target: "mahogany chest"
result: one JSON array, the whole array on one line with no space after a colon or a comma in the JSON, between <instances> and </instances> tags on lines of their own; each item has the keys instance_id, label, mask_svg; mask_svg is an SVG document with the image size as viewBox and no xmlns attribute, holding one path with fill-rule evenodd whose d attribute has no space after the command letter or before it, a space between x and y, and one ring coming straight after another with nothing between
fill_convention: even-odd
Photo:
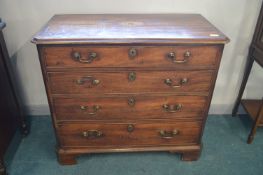
<instances>
[{"instance_id":1,"label":"mahogany chest","mask_svg":"<svg viewBox=\"0 0 263 175\"><path fill-rule=\"evenodd\" d=\"M55 15L47 24L33 39L37 46L48 99L57 138L57 151L58 159L61 164L76 164L76 156L85 153L114 152L143 151L168 151L182 154L182 160L197 160L201 151L201 140L217 75L224 45L229 39L199 14L166 14L138 15L132 14L108 15Z\"/></svg>"}]
</instances>

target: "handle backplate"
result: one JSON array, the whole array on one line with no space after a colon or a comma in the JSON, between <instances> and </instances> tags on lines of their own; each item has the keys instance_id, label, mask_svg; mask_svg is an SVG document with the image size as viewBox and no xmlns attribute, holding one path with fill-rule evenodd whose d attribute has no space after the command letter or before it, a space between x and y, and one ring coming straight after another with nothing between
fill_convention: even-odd
<instances>
[{"instance_id":1,"label":"handle backplate","mask_svg":"<svg viewBox=\"0 0 263 175\"><path fill-rule=\"evenodd\" d=\"M81 105L80 107L81 111L85 112L89 111L89 108L91 108L92 112L88 112L89 115L93 115L97 114L97 113L101 108L102 107L98 105L94 105L90 107L89 106L85 106Z\"/></svg>"},{"instance_id":2,"label":"handle backplate","mask_svg":"<svg viewBox=\"0 0 263 175\"><path fill-rule=\"evenodd\" d=\"M105 135L101 132L103 131L95 130L87 130L89 131L85 131L82 133L83 137L88 138L99 138L104 136Z\"/></svg>"},{"instance_id":3,"label":"handle backplate","mask_svg":"<svg viewBox=\"0 0 263 175\"><path fill-rule=\"evenodd\" d=\"M98 59L98 54L95 52L89 52L87 58L83 58L80 52L74 51L73 51L71 55L72 55L73 60L77 61L81 63L88 63L88 64L93 62L93 59L94 61L97 57Z\"/></svg>"},{"instance_id":4,"label":"handle backplate","mask_svg":"<svg viewBox=\"0 0 263 175\"><path fill-rule=\"evenodd\" d=\"M182 107L182 104L178 104L174 105L165 104L162 106L165 111L170 113L174 113L177 112L182 109L183 105Z\"/></svg>"},{"instance_id":5,"label":"handle backplate","mask_svg":"<svg viewBox=\"0 0 263 175\"><path fill-rule=\"evenodd\" d=\"M183 86L184 84L188 83L188 78L181 78L179 82L179 84L174 84L172 80L168 78L164 80L164 82L165 84L174 88L179 88Z\"/></svg>"},{"instance_id":6,"label":"handle backplate","mask_svg":"<svg viewBox=\"0 0 263 175\"><path fill-rule=\"evenodd\" d=\"M159 132L159 136L160 134L161 138L167 139L171 139L175 137L175 136L179 134L179 131L175 129L171 131L161 130Z\"/></svg>"},{"instance_id":7,"label":"handle backplate","mask_svg":"<svg viewBox=\"0 0 263 175\"><path fill-rule=\"evenodd\" d=\"M184 63L188 61L188 60L191 56L192 55L190 51L186 51L183 56L184 56L184 59L182 60L178 60L176 57L176 53L175 52L171 52L167 54L167 57L174 63Z\"/></svg>"},{"instance_id":8,"label":"handle backplate","mask_svg":"<svg viewBox=\"0 0 263 175\"><path fill-rule=\"evenodd\" d=\"M85 77L81 77L81 78L76 80L76 84L81 85L87 84L87 87L90 88L99 84L100 82L101 81L92 76L83 76Z\"/></svg>"}]
</instances>

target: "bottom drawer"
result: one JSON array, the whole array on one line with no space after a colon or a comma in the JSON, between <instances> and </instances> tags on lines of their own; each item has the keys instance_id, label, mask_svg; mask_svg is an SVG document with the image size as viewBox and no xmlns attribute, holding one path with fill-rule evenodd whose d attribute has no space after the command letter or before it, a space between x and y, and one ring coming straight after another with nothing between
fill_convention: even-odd
<instances>
[{"instance_id":1,"label":"bottom drawer","mask_svg":"<svg viewBox=\"0 0 263 175\"><path fill-rule=\"evenodd\" d=\"M111 123L103 124L88 124L82 123L60 124L58 126L57 131L61 146L64 147L94 147L117 146L126 146L155 145L187 145L194 144L198 143L198 141L201 129L201 122L179 122L175 123L167 122L163 122L161 123L125 123L109 124Z\"/></svg>"}]
</instances>

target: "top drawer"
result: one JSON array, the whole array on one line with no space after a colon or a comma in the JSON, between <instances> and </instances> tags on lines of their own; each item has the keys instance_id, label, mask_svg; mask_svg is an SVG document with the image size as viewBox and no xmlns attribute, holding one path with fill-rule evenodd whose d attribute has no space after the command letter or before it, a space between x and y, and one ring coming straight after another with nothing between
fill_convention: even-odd
<instances>
[{"instance_id":1,"label":"top drawer","mask_svg":"<svg viewBox=\"0 0 263 175\"><path fill-rule=\"evenodd\" d=\"M114 47L110 46L106 47L96 46L80 46L50 46L44 48L44 56L46 67L50 68L54 67L55 68L92 67L145 67L158 68L162 67L169 68L180 68L184 67L199 68L214 68L218 54L221 48L215 45L207 46L159 46L161 47L153 46L116 46Z\"/></svg>"}]
</instances>

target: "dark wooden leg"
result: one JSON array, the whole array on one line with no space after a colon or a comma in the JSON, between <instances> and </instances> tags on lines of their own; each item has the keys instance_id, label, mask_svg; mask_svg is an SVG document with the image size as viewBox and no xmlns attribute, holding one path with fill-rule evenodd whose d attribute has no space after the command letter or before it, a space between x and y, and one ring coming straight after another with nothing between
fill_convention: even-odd
<instances>
[{"instance_id":1,"label":"dark wooden leg","mask_svg":"<svg viewBox=\"0 0 263 175\"><path fill-rule=\"evenodd\" d=\"M247 62L244 74L241 85L237 98L235 102L234 108L233 108L232 112L232 116L235 116L237 113L238 108L241 101L242 96L245 89L248 78L251 71L252 65L253 67L254 60L251 55L252 53L252 49L250 49L248 57L248 62Z\"/></svg>"},{"instance_id":2,"label":"dark wooden leg","mask_svg":"<svg viewBox=\"0 0 263 175\"><path fill-rule=\"evenodd\" d=\"M250 144L253 142L254 136L256 133L257 126L260 124L261 119L263 115L263 100L262 98L261 106L258 111L257 114L256 120L254 121L253 126L248 137L247 143Z\"/></svg>"},{"instance_id":3,"label":"dark wooden leg","mask_svg":"<svg viewBox=\"0 0 263 175\"><path fill-rule=\"evenodd\" d=\"M68 154L58 154L58 162L62 165L73 165L77 163L76 159L76 155Z\"/></svg>"},{"instance_id":4,"label":"dark wooden leg","mask_svg":"<svg viewBox=\"0 0 263 175\"><path fill-rule=\"evenodd\" d=\"M257 128L254 124L253 128L252 128L247 140L247 143L250 144L253 142L254 136L256 132L256 128Z\"/></svg>"},{"instance_id":5,"label":"dark wooden leg","mask_svg":"<svg viewBox=\"0 0 263 175\"><path fill-rule=\"evenodd\" d=\"M76 158L77 155L73 154L64 153L63 151L59 150L57 153L58 162L62 165L73 165L77 163Z\"/></svg>"},{"instance_id":6,"label":"dark wooden leg","mask_svg":"<svg viewBox=\"0 0 263 175\"><path fill-rule=\"evenodd\" d=\"M259 122L254 121L253 126L248 137L247 142L249 144L251 144L253 141L255 133L256 135L256 131L258 123Z\"/></svg>"},{"instance_id":7,"label":"dark wooden leg","mask_svg":"<svg viewBox=\"0 0 263 175\"><path fill-rule=\"evenodd\" d=\"M197 151L194 151L182 153L182 155L181 160L186 161L195 161L199 159L201 152L201 150Z\"/></svg>"},{"instance_id":8,"label":"dark wooden leg","mask_svg":"<svg viewBox=\"0 0 263 175\"><path fill-rule=\"evenodd\" d=\"M4 167L4 163L3 160L0 160L0 175L7 175L5 165Z\"/></svg>"},{"instance_id":9,"label":"dark wooden leg","mask_svg":"<svg viewBox=\"0 0 263 175\"><path fill-rule=\"evenodd\" d=\"M169 150L170 153L181 153L181 160L184 161L194 161L198 160L201 154L202 148L202 142L200 145L196 145L192 147L192 149L176 150Z\"/></svg>"}]
</instances>

